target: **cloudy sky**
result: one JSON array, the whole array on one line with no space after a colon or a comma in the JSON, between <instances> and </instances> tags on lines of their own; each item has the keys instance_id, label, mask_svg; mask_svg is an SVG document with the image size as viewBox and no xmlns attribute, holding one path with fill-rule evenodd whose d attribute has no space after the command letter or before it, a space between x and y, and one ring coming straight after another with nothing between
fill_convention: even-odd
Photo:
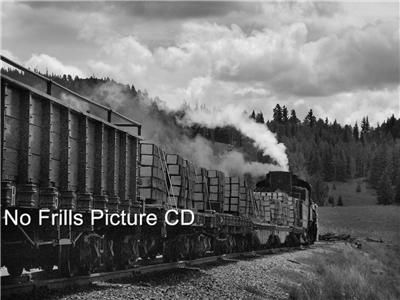
<instances>
[{"instance_id":1,"label":"cloudy sky","mask_svg":"<svg viewBox=\"0 0 400 300\"><path fill-rule=\"evenodd\" d=\"M191 105L205 104L209 107L221 107L233 105L249 110L262 110L268 119L277 102L296 109L301 118L310 107L320 116L352 123L368 114L374 125L393 113L400 117L399 46L399 6L398 2L384 3L340 3L312 2L290 3L282 1L278 3L268 2L79 2L70 3L50 2L3 2L1 12L1 53L26 65L56 73L66 73L82 76L107 76L124 83L133 83L137 89L147 90L151 97L159 96L170 108L177 108L185 102Z\"/></svg>"}]
</instances>

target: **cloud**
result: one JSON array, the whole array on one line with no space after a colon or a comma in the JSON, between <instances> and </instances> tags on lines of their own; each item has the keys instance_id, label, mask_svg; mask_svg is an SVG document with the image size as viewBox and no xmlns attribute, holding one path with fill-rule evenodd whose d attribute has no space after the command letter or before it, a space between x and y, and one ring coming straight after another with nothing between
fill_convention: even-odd
<instances>
[{"instance_id":1,"label":"cloud","mask_svg":"<svg viewBox=\"0 0 400 300\"><path fill-rule=\"evenodd\" d=\"M189 22L184 24L176 45L171 47L160 47L152 51L132 36L123 37L103 46L104 54L111 57L109 65L114 66L114 74L119 78L132 78L134 74L157 77L163 81L167 73L174 78L168 78L171 82L175 79L188 90L192 88L190 78L210 77L215 81L259 84L263 89L284 95L292 95L302 97L327 96L341 92L362 89L374 89L394 86L399 82L398 45L398 38L395 34L395 22L373 24L360 29L352 28L338 34L332 34L316 41L308 42L308 29L304 23L295 23L276 31L267 28L247 34L239 27L235 25L228 27L206 22L198 23ZM90 63L94 72L98 71L95 61Z\"/></svg>"},{"instance_id":2,"label":"cloud","mask_svg":"<svg viewBox=\"0 0 400 300\"><path fill-rule=\"evenodd\" d=\"M320 117L328 116L331 120L336 119L347 124L353 123L357 120L361 120L364 116L368 115L370 122L374 127L377 123L381 123L393 114L399 117L400 115L400 84L398 86L392 89L385 88L381 90L349 92L339 94L329 97L325 102L314 100L315 113Z\"/></svg>"},{"instance_id":3,"label":"cloud","mask_svg":"<svg viewBox=\"0 0 400 300\"><path fill-rule=\"evenodd\" d=\"M207 53L207 60L213 76L218 80L254 83L263 83L265 87L278 93L301 96L314 96L329 95L348 90L365 88L370 89L383 87L387 85L393 86L399 82L399 71L398 56L399 48L395 22L388 22L369 25L362 29L351 28L340 34L332 34L316 41L308 42L308 29L304 23L295 23L276 31L267 28L262 31L255 31L247 35L238 27L232 24L231 28L209 23L197 24L187 24L179 42L179 47L184 50L186 56L192 57L201 49ZM179 54L175 49L174 53Z\"/></svg>"},{"instance_id":4,"label":"cloud","mask_svg":"<svg viewBox=\"0 0 400 300\"><path fill-rule=\"evenodd\" d=\"M343 121L350 118L340 109L350 102L363 108L362 114L378 115L376 111L394 110L390 97L398 95L399 71L399 34L397 5L329 3L306 2L299 3L278 2L234 3L229 2L213 3L186 2L148 3L58 3L8 3L6 12L2 12L7 35L4 40L8 49L24 60L32 60L30 51L56 58L57 63L48 58L39 58L44 63L47 59L54 68L65 70L68 66L61 62L73 62L72 71L110 77L143 90L147 89L152 97L159 96L170 109L178 108L185 102L193 105L204 104L210 107L238 106L243 110L261 110L268 116L277 102L297 109L299 117L310 108ZM363 104L378 98L379 93L381 102L373 107ZM359 114L351 113L352 118Z\"/></svg>"},{"instance_id":5,"label":"cloud","mask_svg":"<svg viewBox=\"0 0 400 300\"><path fill-rule=\"evenodd\" d=\"M258 6L257 4L253 3L225 2L223 1L219 2L217 1L209 3L198 1L187 2L142 2L124 3L120 3L114 8L121 9L131 16L146 18L165 19L181 19L196 18L213 17L217 16L220 17L230 13L233 11L243 11L243 10L255 12Z\"/></svg>"},{"instance_id":6,"label":"cloud","mask_svg":"<svg viewBox=\"0 0 400 300\"><path fill-rule=\"evenodd\" d=\"M57 74L59 75L68 74L72 76L84 77L85 76L83 71L76 67L64 64L54 57L50 56L46 54L33 54L32 57L25 62L25 66L26 66L32 69L36 69L43 73Z\"/></svg>"}]
</instances>

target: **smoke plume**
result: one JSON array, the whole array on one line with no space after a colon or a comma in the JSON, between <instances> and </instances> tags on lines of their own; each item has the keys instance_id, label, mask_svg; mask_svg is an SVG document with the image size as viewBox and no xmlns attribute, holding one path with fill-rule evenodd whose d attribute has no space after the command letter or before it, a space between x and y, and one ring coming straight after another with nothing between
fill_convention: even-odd
<instances>
[{"instance_id":1,"label":"smoke plume","mask_svg":"<svg viewBox=\"0 0 400 300\"><path fill-rule=\"evenodd\" d=\"M204 108L192 109L187 109L184 118L180 121L186 125L200 124L207 127L212 128L227 126L232 126L239 130L244 135L250 138L254 141L254 145L261 150L262 150L264 155L268 155L280 166L282 170L288 170L288 159L286 153L286 148L283 144L278 142L275 136L264 124L256 123L246 115L239 107L227 106L222 110L213 110L211 111Z\"/></svg>"},{"instance_id":2,"label":"smoke plume","mask_svg":"<svg viewBox=\"0 0 400 300\"><path fill-rule=\"evenodd\" d=\"M200 167L220 170L231 176L240 176L247 173L253 176L261 176L272 170L287 170L288 161L285 152L285 148L283 144L278 143L273 133L269 132L265 125L256 123L238 109L234 109L230 107L223 111L215 111L211 112L204 109L193 109L185 107L181 117L177 119L177 113L168 109L163 102L158 99L150 99L146 92L139 92L135 98L125 92L121 86L107 83L99 87L93 94L93 98L100 100L103 104L112 106L112 108L126 115L142 124L142 136L145 142L151 142L159 145L168 153L176 153L191 161ZM230 148L226 145L221 147L222 144L217 145L199 135L190 139L190 125L198 124L210 128L222 127L230 125L236 128L243 134L254 140L254 145L263 151L263 154L270 156L277 164L267 164L248 161L246 154Z\"/></svg>"},{"instance_id":3,"label":"smoke plume","mask_svg":"<svg viewBox=\"0 0 400 300\"><path fill-rule=\"evenodd\" d=\"M250 162L246 160L244 154L236 150L227 150L223 151L216 149L212 142L200 136L196 136L193 140L186 137L174 143L175 147L175 151L179 153L186 158L194 162L199 166L209 169L216 169L222 171L230 176L241 176L245 174L250 174L256 177L265 175L267 172L277 170L282 170L282 168L272 164L265 164L258 162Z\"/></svg>"}]
</instances>

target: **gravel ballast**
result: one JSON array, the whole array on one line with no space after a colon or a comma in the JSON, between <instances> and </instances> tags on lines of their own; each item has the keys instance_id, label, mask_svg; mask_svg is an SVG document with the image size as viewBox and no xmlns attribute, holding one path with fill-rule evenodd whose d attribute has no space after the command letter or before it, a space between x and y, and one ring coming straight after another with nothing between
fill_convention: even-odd
<instances>
[{"instance_id":1,"label":"gravel ballast","mask_svg":"<svg viewBox=\"0 0 400 300\"><path fill-rule=\"evenodd\" d=\"M67 291L61 291L56 294L48 295L51 299L68 300L77 299L81 300L88 299L114 300L121 299L125 300L130 299L288 299L289 286L296 285L296 272L303 275L309 272L309 267L297 261L298 260L311 255L314 251L321 251L320 247L314 246L306 250L282 253L249 260L243 260L210 266L203 266L198 269L185 269L134 278L117 280L110 282L97 282L88 287Z\"/></svg>"}]
</instances>

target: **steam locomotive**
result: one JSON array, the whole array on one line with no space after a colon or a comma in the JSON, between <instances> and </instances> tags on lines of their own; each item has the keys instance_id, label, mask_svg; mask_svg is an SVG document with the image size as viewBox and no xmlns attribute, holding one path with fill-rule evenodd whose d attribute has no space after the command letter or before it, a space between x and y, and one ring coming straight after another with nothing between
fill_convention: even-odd
<instances>
[{"instance_id":1,"label":"steam locomotive","mask_svg":"<svg viewBox=\"0 0 400 300\"><path fill-rule=\"evenodd\" d=\"M124 268L161 256L165 262L283 245L294 246L315 241L317 234L317 208L311 199L311 185L290 172L270 172L254 186L243 177L228 177L220 171L201 168L178 155L165 153L162 148L141 139L141 125L112 110L78 94L39 74L33 72L2 56L3 61L38 78L45 86L45 92L2 74L1 79L1 265L6 267L11 276L19 276L24 269L39 268L50 271L56 266L63 276ZM56 88L87 104L91 112L81 110L53 96ZM138 225L133 218L151 216L159 221ZM123 217L128 224L116 224L116 220Z\"/></svg>"}]
</instances>

